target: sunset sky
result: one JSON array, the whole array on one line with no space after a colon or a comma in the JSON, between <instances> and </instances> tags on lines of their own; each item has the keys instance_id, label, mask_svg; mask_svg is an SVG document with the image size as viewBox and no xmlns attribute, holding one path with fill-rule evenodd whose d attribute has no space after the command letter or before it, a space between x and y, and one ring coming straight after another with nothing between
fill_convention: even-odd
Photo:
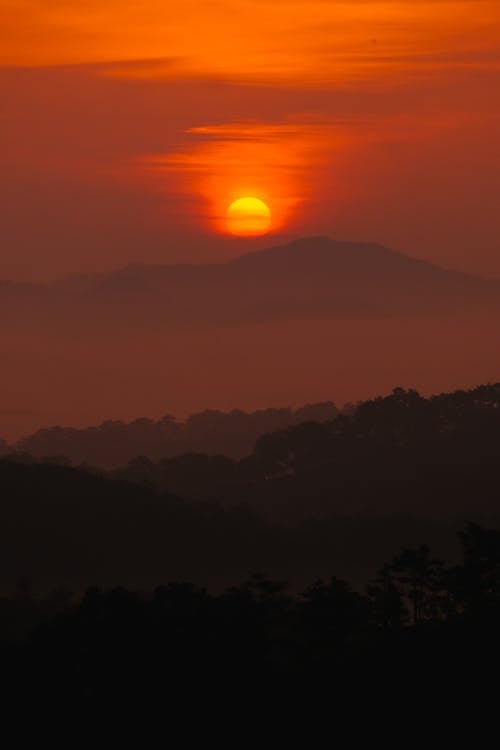
<instances>
[{"instance_id":1,"label":"sunset sky","mask_svg":"<svg viewBox=\"0 0 500 750\"><path fill-rule=\"evenodd\" d=\"M343 239L378 241L419 257L486 275L500 276L500 96L500 5L497 0L393 1L218 0L148 1L112 0L0 0L1 278L48 279L76 272L118 267L133 262L216 261L270 242L268 237L243 242L229 238L224 220L230 202L248 194L264 200L271 210L273 240L320 233Z\"/></svg>"}]
</instances>

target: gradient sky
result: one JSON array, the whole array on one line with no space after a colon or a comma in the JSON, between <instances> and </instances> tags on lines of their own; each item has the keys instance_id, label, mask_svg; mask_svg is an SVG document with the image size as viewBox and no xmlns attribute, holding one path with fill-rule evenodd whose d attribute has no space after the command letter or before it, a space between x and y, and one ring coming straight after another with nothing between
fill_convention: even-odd
<instances>
[{"instance_id":1,"label":"gradient sky","mask_svg":"<svg viewBox=\"0 0 500 750\"><path fill-rule=\"evenodd\" d=\"M500 277L500 9L499 0L391 0L387 1L223 0L144 1L116 0L0 0L0 278L49 279L72 273L115 268L132 262L217 261L278 240L317 233L352 240L372 240L444 265ZM226 236L223 217L230 202L246 193L264 199L272 210L274 237L242 241Z\"/></svg>"}]
</instances>

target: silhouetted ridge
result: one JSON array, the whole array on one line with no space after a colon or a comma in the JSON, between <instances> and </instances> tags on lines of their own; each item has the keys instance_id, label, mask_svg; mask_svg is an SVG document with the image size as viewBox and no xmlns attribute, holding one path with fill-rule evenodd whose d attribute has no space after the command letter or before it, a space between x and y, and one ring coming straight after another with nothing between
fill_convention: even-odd
<instances>
[{"instance_id":1,"label":"silhouetted ridge","mask_svg":"<svg viewBox=\"0 0 500 750\"><path fill-rule=\"evenodd\" d=\"M0 718L3 728L24 736L24 729L62 731L66 737L76 730L159 730L167 745L196 749L212 744L220 748L318 750L326 746L342 750L381 747L385 750L489 747L497 732L500 602L500 531L468 522L459 532L456 560L437 558L435 550L422 541L385 554L382 566L357 589L332 571L323 579L310 579L295 590L282 578L256 571L215 592L194 582L166 578L148 590L120 586L90 587L83 593L62 589L37 597L27 581L18 586L16 594L1 598L0 642L2 646L2 679L0 683Z\"/></svg>"},{"instance_id":2,"label":"silhouetted ridge","mask_svg":"<svg viewBox=\"0 0 500 750\"><path fill-rule=\"evenodd\" d=\"M128 423L117 420L107 420L98 426L80 429L56 426L41 429L19 441L14 448L38 458L66 456L74 462L106 467L122 465L138 455L145 455L156 460L184 453L223 454L232 458L240 458L251 453L257 439L263 434L306 421L324 421L334 418L339 412L333 401L314 404L308 404L296 409L287 408L263 409L250 413L239 410L228 412L209 410L192 414L185 420L179 421L169 414L158 420L140 418ZM8 446L0 440L0 456L8 451Z\"/></svg>"},{"instance_id":3,"label":"silhouetted ridge","mask_svg":"<svg viewBox=\"0 0 500 750\"><path fill-rule=\"evenodd\" d=\"M241 324L294 317L315 316L428 316L442 314L462 314L473 311L487 311L495 315L500 314L500 282L441 268L430 263L409 257L376 244L341 242L322 237L311 237L245 255L225 263L207 264L184 264L153 266L136 265L108 273L69 278L39 289L20 286L16 294L14 287L0 294L0 302L8 313L58 327L70 325L76 318L85 327L92 321L114 328L121 323L139 325Z\"/></svg>"},{"instance_id":4,"label":"silhouetted ridge","mask_svg":"<svg viewBox=\"0 0 500 750\"><path fill-rule=\"evenodd\" d=\"M244 459L217 454L215 439L232 443L247 418L253 430L261 417L279 421L288 415L278 410L247 415L239 411L228 414L207 411L195 415L183 426L168 416L161 421L139 420L128 425L111 421L90 430L42 430L19 444L18 448L35 453L43 462L64 463L64 452L80 462L82 454L100 456L101 463L116 464L118 456L135 451L134 458L108 475L168 493L205 502L215 500L229 509L245 505L264 518L289 526L312 519L388 514L434 519L466 519L473 510L476 519L493 519L500 515L497 459L500 452L500 384L495 384L424 398L412 390L396 389L388 396L359 403L356 408L337 414L334 406L328 403L299 410L300 419L258 437L253 448ZM177 456L172 446L180 447L184 437L205 442L211 449L202 453L198 448ZM31 460L21 453L16 460Z\"/></svg>"},{"instance_id":5,"label":"silhouetted ridge","mask_svg":"<svg viewBox=\"0 0 500 750\"><path fill-rule=\"evenodd\" d=\"M394 259L398 257L415 260L376 243L358 243L334 240L325 236L317 236L308 238L301 238L287 244L274 246L266 249L249 253L229 261L227 265L279 263L285 264L289 262L323 263L327 261L345 261L349 255L352 259L389 258Z\"/></svg>"},{"instance_id":6,"label":"silhouetted ridge","mask_svg":"<svg viewBox=\"0 0 500 750\"><path fill-rule=\"evenodd\" d=\"M145 482L165 491L202 500L216 497L229 508L243 501L256 512L278 523L290 524L335 516L362 518L366 514L399 514L436 519L466 518L491 519L500 516L498 468L497 464L500 453L500 383L424 398L413 390L396 389L388 396L359 403L353 413L341 414L329 421L297 424L259 438L251 455L237 462L220 456L192 455L167 458L156 463L142 456L114 474L119 478Z\"/></svg>"}]
</instances>

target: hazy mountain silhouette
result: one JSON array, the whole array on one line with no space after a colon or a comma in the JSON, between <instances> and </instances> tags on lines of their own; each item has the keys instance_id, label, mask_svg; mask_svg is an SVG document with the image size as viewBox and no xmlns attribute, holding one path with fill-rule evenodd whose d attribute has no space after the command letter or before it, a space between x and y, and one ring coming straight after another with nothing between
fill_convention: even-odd
<instances>
[{"instance_id":1,"label":"hazy mountain silhouette","mask_svg":"<svg viewBox=\"0 0 500 750\"><path fill-rule=\"evenodd\" d=\"M323 237L312 237L246 255L225 263L201 265L134 265L109 273L70 277L46 286L15 284L4 281L0 286L1 308L15 308L19 316L24 311L33 314L33 304L40 314L54 312L60 321L83 315L90 321L95 316L111 323L117 313L120 322L199 323L243 323L298 316L321 315L356 316L373 315L392 316L411 315L424 316L470 309L490 309L500 312L500 282L441 268L374 244L339 242Z\"/></svg>"}]
</instances>

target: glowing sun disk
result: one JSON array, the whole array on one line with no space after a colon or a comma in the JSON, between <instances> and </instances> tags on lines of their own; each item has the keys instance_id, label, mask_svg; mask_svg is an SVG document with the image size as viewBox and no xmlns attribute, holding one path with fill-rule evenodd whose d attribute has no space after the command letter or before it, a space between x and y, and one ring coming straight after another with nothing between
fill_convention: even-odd
<instances>
[{"instance_id":1,"label":"glowing sun disk","mask_svg":"<svg viewBox=\"0 0 500 750\"><path fill-rule=\"evenodd\" d=\"M253 197L243 197L234 201L228 208L226 214L226 223L228 231L232 234L243 236L261 235L269 231L271 224L271 212L268 206L260 199Z\"/></svg>"}]
</instances>

